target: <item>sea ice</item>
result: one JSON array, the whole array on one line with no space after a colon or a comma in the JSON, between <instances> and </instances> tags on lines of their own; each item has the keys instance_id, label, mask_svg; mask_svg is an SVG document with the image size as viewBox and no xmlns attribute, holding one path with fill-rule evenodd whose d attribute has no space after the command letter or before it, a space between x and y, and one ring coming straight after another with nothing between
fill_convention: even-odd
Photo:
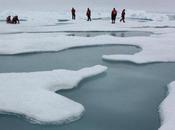
<instances>
[{"instance_id":1,"label":"sea ice","mask_svg":"<svg viewBox=\"0 0 175 130\"><path fill-rule=\"evenodd\" d=\"M139 64L157 62L175 62L175 21L170 21L167 14L150 13L143 11L137 11L127 10L127 21L125 24L117 22L114 26L110 22L110 10L108 11L93 12L93 18L99 19L101 20L94 20L90 23L85 21L84 12L79 13L76 21L67 21L68 25L58 26L58 19L69 19L69 14L53 12L21 12L13 13L13 11L9 11L0 13L0 20L4 20L7 15L19 14L22 19L26 19L26 21L19 25L13 26L0 22L0 54L13 54L50 51L58 51L70 48L101 45L132 45L140 47L143 50L133 55L104 55L102 56L104 60L117 61L127 61ZM82 79L102 72L106 70L106 67L100 66L90 68L86 68L79 71L75 71L59 70L44 72L18 73L0 74L0 108L1 112L9 112L21 114L41 123L51 123L60 123L67 122L79 119L84 109L82 105L55 93L54 92L61 89L70 89L77 85ZM127 37L123 38L108 36L99 36L91 38L81 37L72 37L64 35L64 31L150 31L154 33L151 37ZM175 123L175 109L174 105L175 93L175 84L173 81L169 86L169 94L160 107L162 122L162 127L158 130L174 130L175 128L174 121ZM58 33L50 33L42 34L39 32L47 32L45 31L51 32L58 31L63 32L58 35ZM139 20L146 20L143 22L138 22ZM137 21L133 19L139 19Z\"/></svg>"},{"instance_id":2,"label":"sea ice","mask_svg":"<svg viewBox=\"0 0 175 130\"><path fill-rule=\"evenodd\" d=\"M168 95L162 103L161 102L160 109L160 113L162 121L162 126L158 129L161 130L175 130L175 81L171 83L168 86Z\"/></svg>"},{"instance_id":3,"label":"sea ice","mask_svg":"<svg viewBox=\"0 0 175 130\"><path fill-rule=\"evenodd\" d=\"M0 109L1 113L8 113L24 115L28 119L37 123L58 123L58 124L70 122L79 119L84 111L84 107L80 104L54 92L63 89L70 89L77 86L80 81L86 78L97 75L105 71L106 71L107 67L99 65L91 67L82 69L77 71L61 70L57 70L41 72L19 73L0 73Z\"/></svg>"}]
</instances>

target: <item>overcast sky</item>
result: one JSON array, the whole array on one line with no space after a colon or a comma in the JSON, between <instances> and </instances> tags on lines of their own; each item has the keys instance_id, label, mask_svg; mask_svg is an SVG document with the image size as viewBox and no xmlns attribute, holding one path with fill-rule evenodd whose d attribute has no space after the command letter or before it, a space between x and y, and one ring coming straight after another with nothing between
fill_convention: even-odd
<instances>
[{"instance_id":1,"label":"overcast sky","mask_svg":"<svg viewBox=\"0 0 175 130\"><path fill-rule=\"evenodd\" d=\"M31 9L40 10L58 10L62 8L66 8L75 7L79 8L80 7L91 7L95 8L101 7L101 8L106 6L107 7L112 7L121 8L145 10L156 11L162 11L175 12L175 0L0 0L0 10L9 9L22 9L33 10Z\"/></svg>"}]
</instances>

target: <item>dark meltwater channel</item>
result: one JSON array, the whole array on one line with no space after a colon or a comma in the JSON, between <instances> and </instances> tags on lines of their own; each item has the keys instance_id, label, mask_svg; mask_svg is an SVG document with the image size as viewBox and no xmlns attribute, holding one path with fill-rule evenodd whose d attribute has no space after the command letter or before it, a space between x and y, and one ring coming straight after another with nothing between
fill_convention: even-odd
<instances>
[{"instance_id":1,"label":"dark meltwater channel","mask_svg":"<svg viewBox=\"0 0 175 130\"><path fill-rule=\"evenodd\" d=\"M94 37L102 35L108 35L116 37L127 37L142 36L150 36L154 33L150 32L142 31L67 31L67 33L70 33L66 36L72 36L87 37Z\"/></svg>"},{"instance_id":2,"label":"dark meltwater channel","mask_svg":"<svg viewBox=\"0 0 175 130\"><path fill-rule=\"evenodd\" d=\"M95 77L87 79L82 81L77 88L65 91L59 91L58 93L67 97L84 105L86 110L83 117L79 120L72 123L59 126L60 125L35 125L30 123L23 118L10 115L0 115L0 129L3 130L157 130L160 126L160 122L158 110L159 105L166 96L166 85L175 79L175 63L164 63L140 65L133 64L126 62L104 62L101 57L104 54L117 54L126 53L132 54L140 50L140 49L133 46L100 46L98 47L75 48L55 53L46 53L26 54L10 56L0 56L0 72L22 72L41 71L64 68L65 69L77 69L98 64L104 65L108 67L107 72Z\"/></svg>"},{"instance_id":3,"label":"dark meltwater channel","mask_svg":"<svg viewBox=\"0 0 175 130\"><path fill-rule=\"evenodd\" d=\"M0 35L8 35L21 34L25 34L23 33L28 34L63 34L69 36L87 37L94 37L104 35L108 35L116 37L132 37L136 36L140 37L143 36L150 36L154 33L146 31L50 31L46 30L48 31L41 31L21 32L22 31L16 32L12 32L0 33ZM66 24L70 24L68 23L61 23L57 25L64 24L62 25ZM46 25L49 26L56 26L54 25Z\"/></svg>"}]
</instances>

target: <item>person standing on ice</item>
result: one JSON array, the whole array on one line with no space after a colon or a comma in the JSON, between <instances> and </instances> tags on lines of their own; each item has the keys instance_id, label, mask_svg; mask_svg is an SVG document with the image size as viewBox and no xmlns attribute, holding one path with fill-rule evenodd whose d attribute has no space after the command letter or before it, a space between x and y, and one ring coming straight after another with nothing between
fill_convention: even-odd
<instances>
[{"instance_id":1,"label":"person standing on ice","mask_svg":"<svg viewBox=\"0 0 175 130\"><path fill-rule=\"evenodd\" d=\"M86 14L87 18L87 21L91 21L91 11L88 7L87 10Z\"/></svg>"},{"instance_id":2,"label":"person standing on ice","mask_svg":"<svg viewBox=\"0 0 175 130\"><path fill-rule=\"evenodd\" d=\"M117 16L117 12L115 8L114 7L111 13L111 16L112 24L115 24L116 16Z\"/></svg>"},{"instance_id":3,"label":"person standing on ice","mask_svg":"<svg viewBox=\"0 0 175 130\"><path fill-rule=\"evenodd\" d=\"M71 10L72 15L72 19L75 20L76 18L76 11L73 7Z\"/></svg>"},{"instance_id":4,"label":"person standing on ice","mask_svg":"<svg viewBox=\"0 0 175 130\"><path fill-rule=\"evenodd\" d=\"M124 8L121 14L121 17L120 22L121 22L125 23L125 10Z\"/></svg>"}]
</instances>

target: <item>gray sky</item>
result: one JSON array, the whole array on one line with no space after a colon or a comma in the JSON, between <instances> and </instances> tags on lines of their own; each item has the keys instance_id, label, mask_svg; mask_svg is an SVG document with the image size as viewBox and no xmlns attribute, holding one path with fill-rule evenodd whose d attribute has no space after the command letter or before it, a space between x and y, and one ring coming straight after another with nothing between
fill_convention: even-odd
<instances>
[{"instance_id":1,"label":"gray sky","mask_svg":"<svg viewBox=\"0 0 175 130\"><path fill-rule=\"evenodd\" d=\"M86 7L101 7L101 8L105 6L110 7L122 8L133 9L156 11L162 11L175 12L175 7L174 9L175 1L175 0L0 0L0 10L9 9L22 9L33 10L31 9L40 10L58 10L63 8L78 7L76 8L83 7L81 8Z\"/></svg>"}]
</instances>

